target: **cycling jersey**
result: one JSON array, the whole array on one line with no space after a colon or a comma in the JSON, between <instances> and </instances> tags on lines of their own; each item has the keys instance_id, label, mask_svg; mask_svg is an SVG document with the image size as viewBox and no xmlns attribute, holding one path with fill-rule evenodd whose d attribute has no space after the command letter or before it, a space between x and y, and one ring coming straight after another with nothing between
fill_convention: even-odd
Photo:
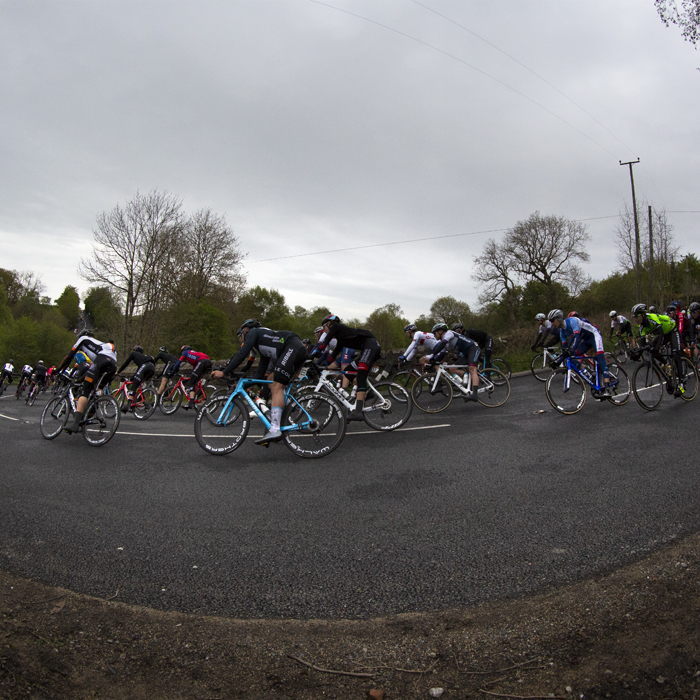
<instances>
[{"instance_id":1,"label":"cycling jersey","mask_svg":"<svg viewBox=\"0 0 700 700\"><path fill-rule=\"evenodd\" d=\"M416 331L413 336L412 342L403 354L406 360L407 361L411 360L420 346L424 346L428 350L432 350L439 341L435 338L434 334L428 332Z\"/></svg>"},{"instance_id":2,"label":"cycling jersey","mask_svg":"<svg viewBox=\"0 0 700 700\"><path fill-rule=\"evenodd\" d=\"M667 334L676 329L676 322L668 316L654 313L647 313L640 324L639 329L640 335L643 336L654 334L658 336Z\"/></svg>"},{"instance_id":3,"label":"cycling jersey","mask_svg":"<svg viewBox=\"0 0 700 700\"><path fill-rule=\"evenodd\" d=\"M546 320L539 326L538 335L535 342L532 347L533 350L540 346L545 346L550 347L558 342L559 342L559 334L552 324L550 320ZM551 339L546 343L544 343L550 335Z\"/></svg>"},{"instance_id":4,"label":"cycling jersey","mask_svg":"<svg viewBox=\"0 0 700 700\"><path fill-rule=\"evenodd\" d=\"M330 353L330 360L333 362L343 347L361 351L357 363L358 370L357 377L357 387L358 393L366 391L367 379L370 370L381 351L380 345L375 337L370 331L363 329L356 329L337 322L332 322L329 326L329 330L324 342L319 349L323 350L335 338L338 342L337 346Z\"/></svg>"},{"instance_id":5,"label":"cycling jersey","mask_svg":"<svg viewBox=\"0 0 700 700\"><path fill-rule=\"evenodd\" d=\"M59 371L67 366L76 354L77 352L81 351L93 362L98 355L102 355L112 360L116 363L117 358L115 349L113 343L104 343L96 339L89 336L81 336L77 341L59 367Z\"/></svg>"},{"instance_id":6,"label":"cycling jersey","mask_svg":"<svg viewBox=\"0 0 700 700\"><path fill-rule=\"evenodd\" d=\"M11 375L12 374L14 370L14 366L10 363L6 363L3 369L3 373L7 373Z\"/></svg>"},{"instance_id":7,"label":"cycling jersey","mask_svg":"<svg viewBox=\"0 0 700 700\"><path fill-rule=\"evenodd\" d=\"M184 351L173 367L173 372L177 372L182 362L188 362L192 367L196 367L201 362L205 360L210 360L209 356L203 353L190 350Z\"/></svg>"},{"instance_id":8,"label":"cycling jersey","mask_svg":"<svg viewBox=\"0 0 700 700\"><path fill-rule=\"evenodd\" d=\"M141 368L145 364L149 363L154 364L154 358L141 352L133 351L117 371L119 375L132 361L136 364L137 368Z\"/></svg>"},{"instance_id":9,"label":"cycling jersey","mask_svg":"<svg viewBox=\"0 0 700 700\"><path fill-rule=\"evenodd\" d=\"M478 349L476 342L464 336L458 334L451 330L449 330L443 334L442 339L431 349L431 354L426 356L429 359L438 359L449 350L455 350L467 358L470 353L474 355L472 348ZM472 360L476 360L478 353Z\"/></svg>"},{"instance_id":10,"label":"cycling jersey","mask_svg":"<svg viewBox=\"0 0 700 700\"><path fill-rule=\"evenodd\" d=\"M619 334L621 335L625 334L631 337L633 334L631 322L625 317L618 314L618 316L611 321L610 337L611 339L616 328Z\"/></svg>"},{"instance_id":11,"label":"cycling jersey","mask_svg":"<svg viewBox=\"0 0 700 700\"><path fill-rule=\"evenodd\" d=\"M174 363L178 361L178 357L170 354L166 352L161 351L153 360L154 364L156 364L161 361L167 365L171 363Z\"/></svg>"},{"instance_id":12,"label":"cycling jersey","mask_svg":"<svg viewBox=\"0 0 700 700\"><path fill-rule=\"evenodd\" d=\"M562 347L571 351L575 352L581 342L585 342L589 346L595 346L597 353L603 353L603 344L602 337L597 327L585 320L575 317L571 317L564 320L560 328L560 335Z\"/></svg>"},{"instance_id":13,"label":"cycling jersey","mask_svg":"<svg viewBox=\"0 0 700 700\"><path fill-rule=\"evenodd\" d=\"M22 369L21 376L30 376L33 370L33 368L29 365L25 364Z\"/></svg>"}]
</instances>

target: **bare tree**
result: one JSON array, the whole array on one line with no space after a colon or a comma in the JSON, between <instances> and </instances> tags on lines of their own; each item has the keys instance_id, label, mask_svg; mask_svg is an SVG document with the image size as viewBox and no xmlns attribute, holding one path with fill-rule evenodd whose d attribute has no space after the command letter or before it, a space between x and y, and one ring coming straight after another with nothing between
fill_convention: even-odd
<instances>
[{"instance_id":1,"label":"bare tree","mask_svg":"<svg viewBox=\"0 0 700 700\"><path fill-rule=\"evenodd\" d=\"M91 258L81 261L79 273L83 279L115 290L124 306L124 317L122 341L126 347L132 320L137 313L146 313L153 308L156 299L160 296L158 285L163 283L162 272L166 270L175 245L182 228L181 201L174 196L154 190L145 196L139 193L122 208L118 204L111 212L103 212L97 219L97 227L93 232L95 244Z\"/></svg>"},{"instance_id":2,"label":"bare tree","mask_svg":"<svg viewBox=\"0 0 700 700\"><path fill-rule=\"evenodd\" d=\"M518 277L514 270L514 261L510 246L496 243L493 239L488 239L482 254L474 258L474 270L472 277L480 283L482 290L479 296L479 302L483 305L501 301L505 302L509 312L509 316L512 323L516 322L515 311L519 295L518 286Z\"/></svg>"},{"instance_id":3,"label":"bare tree","mask_svg":"<svg viewBox=\"0 0 700 700\"><path fill-rule=\"evenodd\" d=\"M666 26L674 24L680 27L684 39L696 45L700 40L700 0L681 0L681 9L679 9L676 0L655 0L655 6L662 20Z\"/></svg>"}]
</instances>

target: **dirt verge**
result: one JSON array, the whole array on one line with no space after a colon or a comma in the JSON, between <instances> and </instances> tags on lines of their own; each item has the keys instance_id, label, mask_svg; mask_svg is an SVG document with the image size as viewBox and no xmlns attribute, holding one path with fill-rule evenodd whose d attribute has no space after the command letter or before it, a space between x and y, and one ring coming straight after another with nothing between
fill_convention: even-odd
<instances>
[{"instance_id":1,"label":"dirt verge","mask_svg":"<svg viewBox=\"0 0 700 700\"><path fill-rule=\"evenodd\" d=\"M80 595L0 572L0 697L4 699L94 698L122 700L195 698L199 700L278 698L394 698L700 698L700 535L692 535L629 567L566 587L515 600L504 600L437 614L409 614L366 621L248 621L160 612Z\"/></svg>"}]
</instances>

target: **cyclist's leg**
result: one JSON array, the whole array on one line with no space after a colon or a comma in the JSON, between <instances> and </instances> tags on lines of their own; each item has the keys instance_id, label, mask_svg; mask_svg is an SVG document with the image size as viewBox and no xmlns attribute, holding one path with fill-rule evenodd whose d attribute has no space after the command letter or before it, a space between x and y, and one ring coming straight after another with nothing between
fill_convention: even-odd
<instances>
[{"instance_id":1,"label":"cyclist's leg","mask_svg":"<svg viewBox=\"0 0 700 700\"><path fill-rule=\"evenodd\" d=\"M185 408L195 408L196 388L204 373L212 367L212 361L207 359L199 361L192 372L190 376L188 391L188 406Z\"/></svg>"},{"instance_id":2,"label":"cyclist's leg","mask_svg":"<svg viewBox=\"0 0 700 700\"><path fill-rule=\"evenodd\" d=\"M66 426L65 431L69 433L79 432L82 419L87 406L90 394L99 386L104 386L111 380L116 372L116 363L108 357L99 354L92 363L87 371L83 380L81 394L78 400L74 414L73 423Z\"/></svg>"},{"instance_id":3,"label":"cyclist's leg","mask_svg":"<svg viewBox=\"0 0 700 700\"><path fill-rule=\"evenodd\" d=\"M380 346L376 338L368 338L363 345L358 362L357 383L357 396L355 408L348 416L348 420L357 421L364 420L363 413L366 394L367 380L370 370L381 351Z\"/></svg>"}]
</instances>

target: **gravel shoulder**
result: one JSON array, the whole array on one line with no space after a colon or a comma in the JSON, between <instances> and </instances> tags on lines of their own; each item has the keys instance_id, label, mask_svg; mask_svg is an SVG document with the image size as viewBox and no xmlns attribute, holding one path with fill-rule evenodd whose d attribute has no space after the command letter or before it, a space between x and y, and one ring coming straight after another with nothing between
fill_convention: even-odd
<instances>
[{"instance_id":1,"label":"gravel shoulder","mask_svg":"<svg viewBox=\"0 0 700 700\"><path fill-rule=\"evenodd\" d=\"M529 597L501 600L433 614L410 614L365 620L250 621L162 612L80 595L0 571L0 698L11 700L16 698L187 699L213 700L227 698L427 698L435 695L445 698L700 698L700 535L691 535L625 568Z\"/></svg>"}]
</instances>

